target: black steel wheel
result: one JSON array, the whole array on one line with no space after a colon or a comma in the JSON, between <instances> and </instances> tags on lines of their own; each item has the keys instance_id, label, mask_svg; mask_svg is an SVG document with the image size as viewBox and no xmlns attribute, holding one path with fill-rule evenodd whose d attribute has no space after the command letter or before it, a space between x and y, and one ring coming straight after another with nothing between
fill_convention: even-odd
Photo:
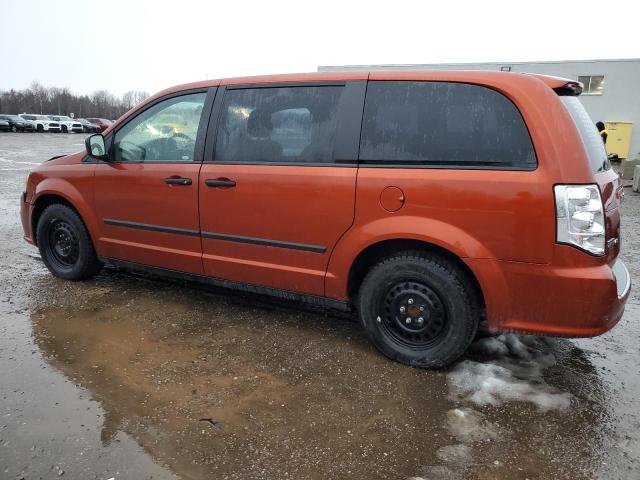
<instances>
[{"instance_id":1,"label":"black steel wheel","mask_svg":"<svg viewBox=\"0 0 640 480\"><path fill-rule=\"evenodd\" d=\"M64 219L55 219L49 227L48 231L49 235L47 247L51 252L50 260L56 263L59 268L72 268L78 260L79 256L79 242L78 237L72 225Z\"/></svg>"},{"instance_id":2,"label":"black steel wheel","mask_svg":"<svg viewBox=\"0 0 640 480\"><path fill-rule=\"evenodd\" d=\"M381 301L379 309L381 320L381 325L385 330L390 339L407 348L422 348L436 342L445 330L447 318L447 311L445 305L436 292L422 282L412 281L394 283L387 291L386 295L381 295Z\"/></svg>"},{"instance_id":3,"label":"black steel wheel","mask_svg":"<svg viewBox=\"0 0 640 480\"><path fill-rule=\"evenodd\" d=\"M452 262L439 256L422 252L404 252L384 260L370 269L361 285L356 303L361 321L372 343L384 354L390 358L409 365L424 368L437 368L449 365L464 353L475 336L479 317L476 294L467 274Z\"/></svg>"},{"instance_id":4,"label":"black steel wheel","mask_svg":"<svg viewBox=\"0 0 640 480\"><path fill-rule=\"evenodd\" d=\"M36 239L43 261L49 270L56 276L70 280L79 280L92 277L99 271L101 266L96 256L88 231L78 214L69 206L61 204L54 204L45 208L38 220L36 232Z\"/></svg>"}]
</instances>

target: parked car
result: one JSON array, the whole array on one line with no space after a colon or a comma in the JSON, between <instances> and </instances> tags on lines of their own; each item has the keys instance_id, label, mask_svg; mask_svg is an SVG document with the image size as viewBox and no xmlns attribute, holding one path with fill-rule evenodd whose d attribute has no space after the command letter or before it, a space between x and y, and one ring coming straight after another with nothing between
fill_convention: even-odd
<instances>
[{"instance_id":1,"label":"parked car","mask_svg":"<svg viewBox=\"0 0 640 480\"><path fill-rule=\"evenodd\" d=\"M63 133L71 133L69 132L83 133L84 131L82 124L75 119L67 116L57 115L49 115L49 118L52 120L60 123L60 126Z\"/></svg>"},{"instance_id":2,"label":"parked car","mask_svg":"<svg viewBox=\"0 0 640 480\"><path fill-rule=\"evenodd\" d=\"M82 118L78 118L78 122L82 124L83 129L84 133L100 133L102 130L99 125L97 125L88 121L89 120Z\"/></svg>"},{"instance_id":3,"label":"parked car","mask_svg":"<svg viewBox=\"0 0 640 480\"><path fill-rule=\"evenodd\" d=\"M484 318L491 331L514 331L578 337L599 335L609 330L621 319L632 281L624 264L619 258L621 182L610 166L597 130L580 102L581 85L575 81L546 76L495 72L382 71L275 76L200 82L163 91L139 105L103 133L86 137L86 151L50 160L31 172L20 204L25 239L38 246L44 263L55 276L71 280L91 278L104 265L154 272L346 310L355 309L373 345L390 358L417 367L442 367L463 355Z\"/></svg>"},{"instance_id":4,"label":"parked car","mask_svg":"<svg viewBox=\"0 0 640 480\"><path fill-rule=\"evenodd\" d=\"M6 120L4 120L0 119L0 131L11 131L11 127L9 122Z\"/></svg>"},{"instance_id":5,"label":"parked car","mask_svg":"<svg viewBox=\"0 0 640 480\"><path fill-rule=\"evenodd\" d=\"M10 130L14 132L20 132L29 130L33 130L33 124L26 121L20 117L16 115L0 114L0 120L4 120L8 122L10 127Z\"/></svg>"},{"instance_id":6,"label":"parked car","mask_svg":"<svg viewBox=\"0 0 640 480\"><path fill-rule=\"evenodd\" d=\"M99 126L102 131L103 131L110 127L113 123L111 120L100 118L87 118L88 121L94 124Z\"/></svg>"},{"instance_id":7,"label":"parked car","mask_svg":"<svg viewBox=\"0 0 640 480\"><path fill-rule=\"evenodd\" d=\"M49 131L59 133L61 129L59 122L51 120L48 116L37 114L21 114L20 117L27 120L31 121L35 123L35 127L37 132L45 132Z\"/></svg>"}]
</instances>

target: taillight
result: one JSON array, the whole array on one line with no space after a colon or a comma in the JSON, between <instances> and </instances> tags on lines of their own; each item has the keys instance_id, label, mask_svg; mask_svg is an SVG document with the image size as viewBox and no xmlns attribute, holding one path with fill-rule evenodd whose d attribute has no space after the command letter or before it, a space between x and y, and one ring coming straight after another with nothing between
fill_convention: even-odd
<instances>
[{"instance_id":1,"label":"taillight","mask_svg":"<svg viewBox=\"0 0 640 480\"><path fill-rule=\"evenodd\" d=\"M597 185L556 185L554 189L556 208L557 234L556 242L573 245L585 251L595 255L604 255L605 249L605 222L604 211L599 189Z\"/></svg>"}]
</instances>

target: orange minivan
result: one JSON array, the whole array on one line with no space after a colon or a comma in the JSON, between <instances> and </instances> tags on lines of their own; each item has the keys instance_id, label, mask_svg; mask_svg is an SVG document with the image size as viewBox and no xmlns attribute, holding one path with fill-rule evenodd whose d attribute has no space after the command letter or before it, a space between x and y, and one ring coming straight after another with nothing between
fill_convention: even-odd
<instances>
[{"instance_id":1,"label":"orange minivan","mask_svg":"<svg viewBox=\"0 0 640 480\"><path fill-rule=\"evenodd\" d=\"M105 131L86 138L86 151L49 160L31 171L21 201L21 214L26 240L38 246L44 263L55 276L71 280L89 279L105 265L160 273L357 312L371 342L388 357L416 367L446 367L464 353L485 318L489 329L575 337L600 335L620 320L630 289L630 275L619 257L621 182L610 167L599 133L578 99L582 85L572 80L531 74L473 71L381 71L304 74L238 78L194 83L164 90L131 110Z\"/></svg>"}]
</instances>

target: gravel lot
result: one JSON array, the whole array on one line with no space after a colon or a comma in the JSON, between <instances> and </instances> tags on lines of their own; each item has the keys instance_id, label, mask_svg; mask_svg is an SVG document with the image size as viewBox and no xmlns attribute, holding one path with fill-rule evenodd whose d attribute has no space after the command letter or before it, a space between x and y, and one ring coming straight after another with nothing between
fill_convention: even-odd
<instances>
[{"instance_id":1,"label":"gravel lot","mask_svg":"<svg viewBox=\"0 0 640 480\"><path fill-rule=\"evenodd\" d=\"M468 357L446 372L414 370L385 359L369 345L356 322L330 313L294 309L290 304L107 270L90 282L72 283L55 279L46 270L33 247L23 242L17 204L28 170L51 156L83 149L83 134L0 134L0 285L0 478L153 479L409 479L640 479L640 299L635 286L624 318L615 329L602 337L582 340L542 339L510 335L477 342ZM623 254L633 278L640 278L640 196L627 189L623 210Z\"/></svg>"}]
</instances>

